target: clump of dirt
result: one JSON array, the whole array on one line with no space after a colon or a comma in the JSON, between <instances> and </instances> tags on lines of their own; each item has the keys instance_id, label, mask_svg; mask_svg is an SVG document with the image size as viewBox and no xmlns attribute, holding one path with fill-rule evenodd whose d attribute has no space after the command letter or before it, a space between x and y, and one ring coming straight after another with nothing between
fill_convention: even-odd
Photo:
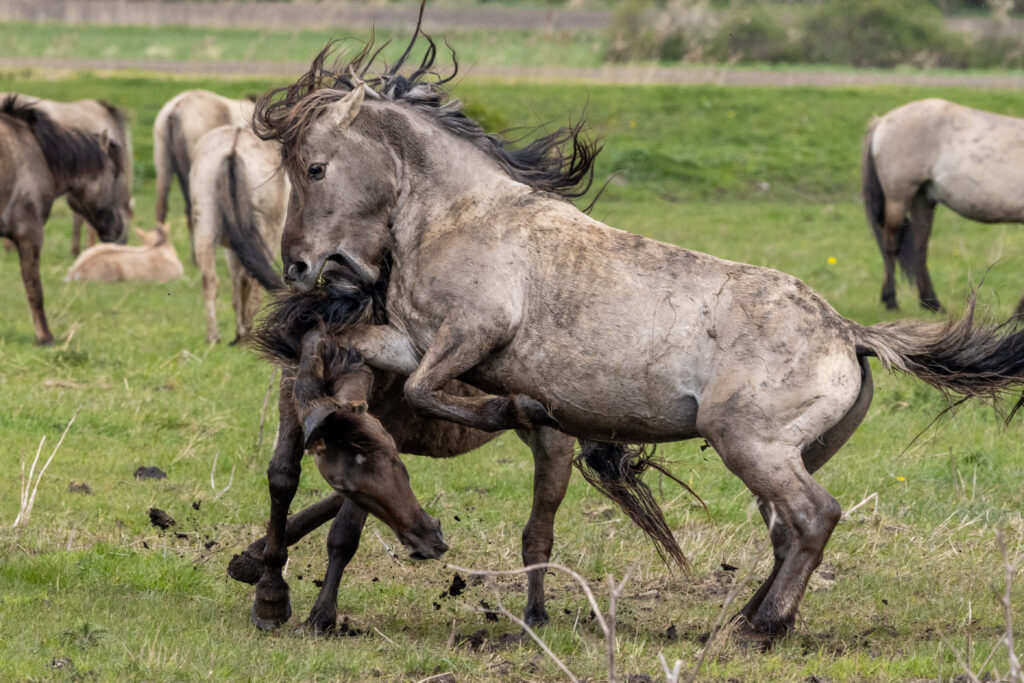
<instances>
[{"instance_id":1,"label":"clump of dirt","mask_svg":"<svg viewBox=\"0 0 1024 683\"><path fill-rule=\"evenodd\" d=\"M166 479L167 477L166 473L154 466L141 466L134 472L134 476L137 480L156 479Z\"/></svg>"},{"instance_id":2,"label":"clump of dirt","mask_svg":"<svg viewBox=\"0 0 1024 683\"><path fill-rule=\"evenodd\" d=\"M496 611L491 605L484 600L481 599L479 603L481 607L485 610L484 615L486 620L492 622L497 622L500 612Z\"/></svg>"},{"instance_id":3,"label":"clump of dirt","mask_svg":"<svg viewBox=\"0 0 1024 683\"><path fill-rule=\"evenodd\" d=\"M73 480L69 483L67 491L70 493L92 494L91 487L87 483Z\"/></svg>"},{"instance_id":4,"label":"clump of dirt","mask_svg":"<svg viewBox=\"0 0 1024 683\"><path fill-rule=\"evenodd\" d=\"M439 598L443 599L449 596L456 597L463 593L467 585L467 584L461 575L456 572L450 585L439 597Z\"/></svg>"},{"instance_id":5,"label":"clump of dirt","mask_svg":"<svg viewBox=\"0 0 1024 683\"><path fill-rule=\"evenodd\" d=\"M159 508L151 507L148 512L152 526L165 530L172 526L176 525L176 521L167 513Z\"/></svg>"}]
</instances>

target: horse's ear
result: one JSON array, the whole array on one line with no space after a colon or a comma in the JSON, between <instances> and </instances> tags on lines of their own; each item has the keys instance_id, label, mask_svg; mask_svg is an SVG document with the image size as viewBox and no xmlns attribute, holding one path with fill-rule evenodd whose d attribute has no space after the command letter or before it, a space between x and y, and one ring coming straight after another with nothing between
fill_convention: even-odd
<instances>
[{"instance_id":1,"label":"horse's ear","mask_svg":"<svg viewBox=\"0 0 1024 683\"><path fill-rule=\"evenodd\" d=\"M356 87L347 95L332 106L331 116L333 120L331 122L335 128L342 130L346 129L352 122L359 113L364 97L364 88L360 87Z\"/></svg>"},{"instance_id":2,"label":"horse's ear","mask_svg":"<svg viewBox=\"0 0 1024 683\"><path fill-rule=\"evenodd\" d=\"M133 228L133 231L145 242L147 238L147 233L144 231L138 228Z\"/></svg>"}]
</instances>

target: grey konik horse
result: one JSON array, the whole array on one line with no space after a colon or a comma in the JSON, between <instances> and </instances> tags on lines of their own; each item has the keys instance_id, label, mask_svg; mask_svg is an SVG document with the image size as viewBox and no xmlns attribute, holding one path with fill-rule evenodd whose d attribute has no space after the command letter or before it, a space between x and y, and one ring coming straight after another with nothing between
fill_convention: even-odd
<instances>
[{"instance_id":1,"label":"grey konik horse","mask_svg":"<svg viewBox=\"0 0 1024 683\"><path fill-rule=\"evenodd\" d=\"M917 284L921 305L933 311L942 310L925 263L936 205L942 203L963 217L987 223L1024 221L1024 120L970 108L940 99L932 98L908 103L872 121L863 143L862 166L863 194L866 212L883 256L884 268L882 299L888 309L897 309L894 273L896 262ZM1017 307L1017 316L1024 314L1024 297Z\"/></svg>"},{"instance_id":2,"label":"grey konik horse","mask_svg":"<svg viewBox=\"0 0 1024 683\"><path fill-rule=\"evenodd\" d=\"M225 97L207 90L195 89L180 93L167 102L159 111L154 121L153 138L153 150L157 179L157 195L155 209L156 224L161 225L166 221L168 210L168 201L172 180L177 178L185 203L185 210L191 245L193 229L189 174L194 158L194 147L204 134L221 125L249 126L255 102L247 98L237 100ZM194 249L192 255L195 262Z\"/></svg>"},{"instance_id":3,"label":"grey konik horse","mask_svg":"<svg viewBox=\"0 0 1024 683\"><path fill-rule=\"evenodd\" d=\"M274 265L284 224L290 187L286 174L280 171L280 145L256 138L250 126L225 125L213 129L202 136L194 147L194 161L188 176L193 230L192 240L196 261L201 273L202 294L205 302L208 344L219 340L216 312L218 281L216 270L216 248L218 244L225 247L232 288L232 301L236 322L235 344L248 334L263 297L263 291L280 289L284 285Z\"/></svg>"},{"instance_id":4,"label":"grey konik horse","mask_svg":"<svg viewBox=\"0 0 1024 683\"><path fill-rule=\"evenodd\" d=\"M18 248L22 277L33 319L36 342L44 345L53 341L44 312L42 287L39 272L39 260L43 239L43 228L56 198L66 194L70 207L97 229L102 241L122 241L131 218L130 196L123 191L124 157L122 147L107 135L58 124L40 108L13 94L0 101L0 159L5 160L0 170L0 237L8 237Z\"/></svg>"},{"instance_id":5,"label":"grey konik horse","mask_svg":"<svg viewBox=\"0 0 1024 683\"><path fill-rule=\"evenodd\" d=\"M358 62L325 69L323 53L295 85L267 94L256 110L257 133L280 140L293 186L293 202L281 245L286 278L295 289L313 289L336 278L374 284L390 262L385 324L356 329L350 338L372 365L408 376L403 394L419 413L488 431L550 424L578 437L602 441L659 442L703 437L754 494L769 529L776 560L772 572L738 614L737 638L765 645L791 630L806 585L841 514L839 503L811 476L841 447L865 416L873 393L868 356L946 390L970 397L1017 389L1024 380L1024 334L972 323L971 316L954 323L903 321L864 327L843 317L798 279L771 269L727 261L607 227L541 187L531 169L510 163L506 140L485 133L448 98L441 82L428 80L429 59L409 77L393 69L360 83L366 67ZM459 398L443 389L456 376L495 395ZM285 490L295 463L278 463L269 469L271 489ZM580 139L572 137L575 151L561 159L567 166L579 159ZM284 536L273 518L268 533Z\"/></svg>"}]
</instances>

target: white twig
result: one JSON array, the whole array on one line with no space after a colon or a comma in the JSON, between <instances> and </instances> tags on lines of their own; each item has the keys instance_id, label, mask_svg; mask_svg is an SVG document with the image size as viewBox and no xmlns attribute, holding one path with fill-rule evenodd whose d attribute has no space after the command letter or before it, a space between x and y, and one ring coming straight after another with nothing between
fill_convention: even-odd
<instances>
[{"instance_id":1,"label":"white twig","mask_svg":"<svg viewBox=\"0 0 1024 683\"><path fill-rule=\"evenodd\" d=\"M1011 603L1010 599L1012 582L1016 571L1015 563L1011 563L1008 557L1006 548L1001 532L996 530L996 541L1001 553L1003 562L1005 587L1000 599L1004 611L1006 628L1005 639L1008 651L1008 680L1012 683L1019 683L1023 680L1019 661L1014 649L1014 642Z\"/></svg>"},{"instance_id":2,"label":"white twig","mask_svg":"<svg viewBox=\"0 0 1024 683\"><path fill-rule=\"evenodd\" d=\"M236 466L233 465L231 472L229 476L229 481L225 488L216 494L213 499L216 500L225 494L231 487L233 483L233 477L235 472ZM211 468L210 479L211 489L216 491L215 477L214 476L217 462L219 455L219 450L215 455Z\"/></svg>"},{"instance_id":3,"label":"white twig","mask_svg":"<svg viewBox=\"0 0 1024 683\"><path fill-rule=\"evenodd\" d=\"M22 493L22 500L24 504L12 526L16 527L22 522L27 523L33 508L39 484L46 470L62 444L71 426L74 422L82 406L80 405L70 419L53 451L39 472L34 485L32 483L32 478L45 437L41 441L31 468L29 476ZM33 487L30 495L26 498L29 486ZM25 466L22 462L22 471Z\"/></svg>"},{"instance_id":4,"label":"white twig","mask_svg":"<svg viewBox=\"0 0 1024 683\"><path fill-rule=\"evenodd\" d=\"M852 513L873 499L875 502L877 512L878 492L874 492L869 495L860 502L846 510L842 515L842 519L846 519L850 517Z\"/></svg>"},{"instance_id":5,"label":"white twig","mask_svg":"<svg viewBox=\"0 0 1024 683\"><path fill-rule=\"evenodd\" d=\"M658 659L662 666L665 675L666 683L678 683L682 665L683 664L682 660L675 660L673 668L670 670L663 654L659 652Z\"/></svg>"},{"instance_id":6,"label":"white twig","mask_svg":"<svg viewBox=\"0 0 1024 683\"><path fill-rule=\"evenodd\" d=\"M388 642L392 644L393 645L397 646L397 644L391 639L383 633L377 628L373 627L374 631Z\"/></svg>"}]
</instances>

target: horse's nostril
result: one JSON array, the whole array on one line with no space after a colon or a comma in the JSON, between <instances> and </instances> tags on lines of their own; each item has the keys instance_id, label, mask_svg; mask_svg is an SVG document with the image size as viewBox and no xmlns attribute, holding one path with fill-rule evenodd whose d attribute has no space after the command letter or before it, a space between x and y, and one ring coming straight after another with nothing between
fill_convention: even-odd
<instances>
[{"instance_id":1,"label":"horse's nostril","mask_svg":"<svg viewBox=\"0 0 1024 683\"><path fill-rule=\"evenodd\" d=\"M301 280L309 270L309 265L305 262L301 260L297 260L289 265L286 272L288 279L293 280Z\"/></svg>"}]
</instances>

